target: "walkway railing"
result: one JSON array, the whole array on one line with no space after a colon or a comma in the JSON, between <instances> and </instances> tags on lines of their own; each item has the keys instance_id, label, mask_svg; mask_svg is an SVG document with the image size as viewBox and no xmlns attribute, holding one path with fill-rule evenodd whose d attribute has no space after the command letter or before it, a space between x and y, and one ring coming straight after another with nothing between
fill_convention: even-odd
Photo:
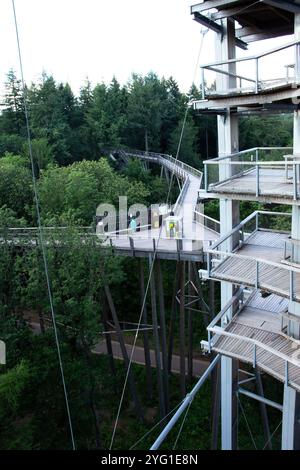
<instances>
[{"instance_id":1,"label":"walkway railing","mask_svg":"<svg viewBox=\"0 0 300 470\"><path fill-rule=\"evenodd\" d=\"M270 194L270 188L266 188L262 179L262 170L280 170L280 178L282 178L282 183L289 183L291 196L295 200L299 199L300 195L300 159L300 155L293 155L288 153L294 150L290 147L258 147L204 161L204 187L206 192L214 192L219 185L250 174L254 175L255 187L249 187L241 188L241 192L245 191L255 195L257 197L266 194Z\"/></svg>"},{"instance_id":2,"label":"walkway railing","mask_svg":"<svg viewBox=\"0 0 300 470\"><path fill-rule=\"evenodd\" d=\"M186 176L185 173L190 174L200 179L200 185L202 178L202 172L183 162L178 159L176 159L171 155L152 152L141 151L137 150L123 150L122 152L129 157L140 158L151 161L155 161L159 162L164 165L167 165L167 161L175 166L171 168L176 167L177 171L183 170L180 172L181 176Z\"/></svg>"},{"instance_id":3,"label":"walkway railing","mask_svg":"<svg viewBox=\"0 0 300 470\"><path fill-rule=\"evenodd\" d=\"M190 184L190 179L191 178L187 177L182 187L179 195L174 206L173 211L176 216L177 216L180 214L183 202Z\"/></svg>"},{"instance_id":4,"label":"walkway railing","mask_svg":"<svg viewBox=\"0 0 300 470\"><path fill-rule=\"evenodd\" d=\"M290 74L290 70L294 71L294 66L291 64L284 66L285 70L281 75L274 77L274 64L276 64L276 55L289 49L291 57L294 49L300 44L300 41L294 41L263 53L248 57L242 57L229 60L218 61L211 63L205 64L201 66L202 84L202 98L203 100L212 95L220 94L221 95L232 93L258 93L264 90L274 87L287 84L298 84L299 78L295 74ZM211 76L209 81L215 81L220 75L228 77L225 89L213 89L207 90L205 86L207 79L207 72L213 72L213 76ZM272 62L270 67L266 67L266 64L261 63L265 60L266 63L267 58L271 58ZM254 64L253 69L253 74L249 76L249 62ZM267 78L262 78L262 73L266 74L266 70L270 70L270 76ZM245 67L243 72L243 64L247 62L247 67ZM233 85L229 84L232 79Z\"/></svg>"},{"instance_id":5,"label":"walkway railing","mask_svg":"<svg viewBox=\"0 0 300 470\"><path fill-rule=\"evenodd\" d=\"M210 250L227 249L229 245L235 250L240 249L245 242L256 232L260 230L264 230L276 233L290 233L291 227L292 214L283 212L259 211L255 211L247 217L229 232L218 240L211 246ZM277 224L285 226L285 230L279 229ZM284 249L284 243L281 248ZM231 244L227 244L229 240Z\"/></svg>"},{"instance_id":6,"label":"walkway railing","mask_svg":"<svg viewBox=\"0 0 300 470\"><path fill-rule=\"evenodd\" d=\"M195 210L194 213L194 218L195 222L217 233L218 234L220 234L220 223L219 221L208 216Z\"/></svg>"}]
</instances>

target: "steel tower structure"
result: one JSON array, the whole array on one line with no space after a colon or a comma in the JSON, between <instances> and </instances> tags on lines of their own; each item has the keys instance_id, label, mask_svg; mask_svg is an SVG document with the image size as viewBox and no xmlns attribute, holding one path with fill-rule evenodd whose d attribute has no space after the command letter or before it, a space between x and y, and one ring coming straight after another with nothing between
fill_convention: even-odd
<instances>
[{"instance_id":1,"label":"steel tower structure","mask_svg":"<svg viewBox=\"0 0 300 470\"><path fill-rule=\"evenodd\" d=\"M201 277L221 281L221 310L208 328L208 340L201 344L207 351L221 354L221 405L222 449L234 449L237 445L237 398L239 393L245 393L266 405L271 405L282 411L282 449L300 449L300 233L300 112L299 108L300 86L300 0L262 0L204 0L190 8L194 20L215 32L216 61L202 66L202 99L194 103L194 108L202 113L215 113L218 120L218 157L205 162L205 189L199 192L201 199L215 198L220 200L221 238L210 247L207 253L207 270L201 272ZM243 115L294 112L293 148L255 148L239 152L239 116ZM253 364L256 373L266 373L283 383L284 397L282 404L272 402L260 394L249 393L240 386L238 380L238 361ZM256 56L237 58L237 48L247 49L248 43L287 35L295 35L288 44ZM291 213L256 211L241 222L239 207L242 200L291 206ZM294 59L286 64L284 74L275 76L277 58L292 52ZM205 86L210 75L215 77L216 86L209 90ZM270 63L269 68L263 66L264 61Z\"/></svg>"}]
</instances>

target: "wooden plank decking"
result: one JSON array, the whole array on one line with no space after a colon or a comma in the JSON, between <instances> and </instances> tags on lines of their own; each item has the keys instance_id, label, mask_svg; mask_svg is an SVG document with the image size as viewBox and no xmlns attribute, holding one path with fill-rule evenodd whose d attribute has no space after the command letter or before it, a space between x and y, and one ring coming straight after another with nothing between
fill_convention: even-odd
<instances>
[{"instance_id":1,"label":"wooden plank decking","mask_svg":"<svg viewBox=\"0 0 300 470\"><path fill-rule=\"evenodd\" d=\"M254 345L256 345L256 363L260 368L280 381L284 382L286 371L285 360L289 361L289 378L290 384L298 390L300 390L300 342L290 338L281 332L281 317L280 313L286 311L289 302L285 299L273 294L265 298L263 298L258 290L250 298L244 307L233 319L226 327L223 334L218 330L219 337L213 346L213 350L231 357L237 358L248 363L253 363L254 359Z\"/></svg>"},{"instance_id":2,"label":"wooden plank decking","mask_svg":"<svg viewBox=\"0 0 300 470\"><path fill-rule=\"evenodd\" d=\"M242 258L232 256L228 257L218 265L213 268L211 272L211 277L216 279L223 280L238 284L242 284L255 287L256 283L256 259L259 259L259 287L281 295L288 298L290 294L290 274L288 270L284 268L284 263L282 268L268 264L267 261L282 263L284 256L284 242L288 239L288 235L279 233L258 231L251 235L244 245L240 249L236 251L236 255L244 255L252 259ZM300 274L294 273L294 293L296 300L300 300Z\"/></svg>"},{"instance_id":3,"label":"wooden plank decking","mask_svg":"<svg viewBox=\"0 0 300 470\"><path fill-rule=\"evenodd\" d=\"M265 168L260 169L259 183L260 191L260 196L268 197L292 199L294 195L292 182L286 182L285 169ZM253 169L243 175L231 179L227 181L210 185L209 189L215 193L226 194L235 194L256 195L256 170Z\"/></svg>"},{"instance_id":4,"label":"wooden plank decking","mask_svg":"<svg viewBox=\"0 0 300 470\"><path fill-rule=\"evenodd\" d=\"M180 202L178 216L182 217L183 231L181 255L181 259L185 258L189 259L189 255L198 256L199 261L204 249L208 246L210 241L214 241L219 238L219 234L201 224L194 221L194 210L196 206L198 198L198 193L201 183L202 177L201 173L195 175L192 169L185 170L189 180L189 184L183 197ZM135 251L146 256L155 249L160 253L165 253L167 258L169 253L171 255L177 255L178 251L177 239L168 238L166 232L164 225L161 229L156 228L133 233L129 235L112 235L103 243L107 245L111 244L117 251L126 255L132 255ZM158 161L168 168L171 172L182 174L182 168L180 160L176 163L163 158Z\"/></svg>"}]
</instances>

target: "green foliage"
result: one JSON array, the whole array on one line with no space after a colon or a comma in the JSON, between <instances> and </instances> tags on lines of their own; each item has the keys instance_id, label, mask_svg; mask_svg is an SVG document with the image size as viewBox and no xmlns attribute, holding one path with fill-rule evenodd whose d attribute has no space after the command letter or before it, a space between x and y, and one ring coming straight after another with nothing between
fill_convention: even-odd
<instances>
[{"instance_id":1,"label":"green foliage","mask_svg":"<svg viewBox=\"0 0 300 470\"><path fill-rule=\"evenodd\" d=\"M19 218L25 215L29 207L32 203L33 198L31 186L31 174L29 169L28 162L24 157L17 156L9 154L7 154L0 159L0 207L5 205L10 209L14 211Z\"/></svg>"},{"instance_id":2,"label":"green foliage","mask_svg":"<svg viewBox=\"0 0 300 470\"><path fill-rule=\"evenodd\" d=\"M198 169L200 165L200 160L197 154L196 149L196 141L197 133L195 125L193 122L192 118L188 117L185 123L184 129L184 133L182 134L183 121L180 121L175 129L171 135L169 148L171 153L176 157L178 149L179 142L181 142L179 154L178 156L179 160L183 160Z\"/></svg>"},{"instance_id":3,"label":"green foliage","mask_svg":"<svg viewBox=\"0 0 300 470\"><path fill-rule=\"evenodd\" d=\"M1 230L11 227L25 227L27 223L25 219L26 218L17 218L17 216L15 212L11 209L5 205L1 207L0 208L0 224Z\"/></svg>"},{"instance_id":4,"label":"green foliage","mask_svg":"<svg viewBox=\"0 0 300 470\"><path fill-rule=\"evenodd\" d=\"M3 416L7 410L14 413L17 411L18 406L21 395L29 378L29 367L25 361L21 361L18 365L0 376L0 401L1 405L0 412L0 416Z\"/></svg>"},{"instance_id":5,"label":"green foliage","mask_svg":"<svg viewBox=\"0 0 300 470\"><path fill-rule=\"evenodd\" d=\"M292 142L293 128L293 120L291 115L280 115L278 116L268 116L267 118L255 117L242 118L240 122L240 148L243 149L259 147L280 147L291 146Z\"/></svg>"},{"instance_id":6,"label":"green foliage","mask_svg":"<svg viewBox=\"0 0 300 470\"><path fill-rule=\"evenodd\" d=\"M25 135L25 121L23 104L22 89L21 82L16 76L15 72L11 69L7 75L7 80L5 84L5 93L3 103L3 107L4 107L1 118L1 127L5 133L9 134L18 135ZM5 151L9 151L11 149L6 148Z\"/></svg>"},{"instance_id":7,"label":"green foliage","mask_svg":"<svg viewBox=\"0 0 300 470\"><path fill-rule=\"evenodd\" d=\"M164 202L168 186L160 179L157 169L146 170L139 161L132 160L124 169L117 161L115 170L102 155L121 146L171 153L176 156L187 101L200 98L199 91L194 85L188 94L181 93L175 79L159 79L153 72L145 76L136 75L123 87L114 78L109 85L98 84L93 88L87 80L77 99L68 84L59 83L46 74L28 89L33 154L43 223L54 227L51 234L45 230L46 254L57 321L58 333L78 448L107 448L124 378L124 364L117 364L115 377L110 371L107 358L92 354L94 346L102 337L102 319L104 312L104 283L109 283L121 319L135 322L140 310L140 299L136 292L139 276L136 260L113 256L109 250L101 250L92 236L83 243L80 225L89 225L93 222L97 206L103 202L118 205L119 195L128 196L128 204ZM41 251L2 243L0 247L0 333L7 346L7 365L0 370L0 449L54 449L70 447L69 434L42 256ZM34 224L35 218L30 164L26 136L20 81L11 70L8 75L0 122L0 224L2 237L10 237L9 227L23 227ZM215 117L195 115L189 111L180 149L179 158L201 169L203 157L216 156L217 148ZM116 448L128 448L158 420L158 406L156 394L152 400L147 396L145 370L133 366L139 393L149 415L145 424L137 423L129 393L125 395L121 424L117 434ZM254 118L241 119L241 147L291 144L291 118L281 116L267 120ZM184 433L178 445L180 449L209 448L209 431L210 387L208 382L192 405L195 409L188 415ZM175 406L179 401L178 377L171 376L171 405ZM252 426L262 444L257 414L250 405L246 404ZM257 203L244 201L241 205L241 219L262 206ZM167 301L172 290L173 274L168 265L164 271ZM206 214L219 219L219 202L212 201L206 205ZM240 447L249 447L248 431L242 426ZM202 319L196 319L195 326L197 341L203 332ZM284 219L276 219L276 229L286 228ZM165 445L169 446L176 439L177 427ZM152 440L152 436L139 446L146 449ZM153 383L157 386L154 370ZM271 386L268 395L274 392ZM68 227L62 231L59 226Z\"/></svg>"},{"instance_id":8,"label":"green foliage","mask_svg":"<svg viewBox=\"0 0 300 470\"><path fill-rule=\"evenodd\" d=\"M104 202L114 204L117 208L119 195L127 196L129 205L139 202L145 202L149 192L143 183L139 181L131 181L127 178L115 173L109 165L106 159L103 158L98 161L84 161L75 163L67 167L61 167L53 166L42 172L38 187L40 199L44 220L49 220L55 217L59 218L61 223L65 223L69 220L74 220L78 224L88 225L91 224L96 213L96 209L99 204Z\"/></svg>"},{"instance_id":9,"label":"green foliage","mask_svg":"<svg viewBox=\"0 0 300 470\"><path fill-rule=\"evenodd\" d=\"M54 161L53 150L49 144L47 139L44 137L42 138L32 139L31 142L32 153L35 166L37 171L36 172L38 175L41 170L45 169L48 165ZM28 158L29 154L29 147L27 141L23 146L23 155Z\"/></svg>"},{"instance_id":10,"label":"green foliage","mask_svg":"<svg viewBox=\"0 0 300 470\"><path fill-rule=\"evenodd\" d=\"M158 78L153 72L143 77L134 73L128 86L129 90L128 105L128 128L130 141L135 148L144 149L151 149L155 151L159 149L160 141L161 113L162 107L161 96L162 88Z\"/></svg>"}]
</instances>

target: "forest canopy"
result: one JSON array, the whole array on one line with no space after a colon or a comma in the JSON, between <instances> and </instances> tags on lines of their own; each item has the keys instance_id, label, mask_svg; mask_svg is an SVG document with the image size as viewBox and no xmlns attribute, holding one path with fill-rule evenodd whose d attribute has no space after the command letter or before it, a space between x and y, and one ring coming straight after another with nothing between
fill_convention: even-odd
<instances>
[{"instance_id":1,"label":"forest canopy","mask_svg":"<svg viewBox=\"0 0 300 470\"><path fill-rule=\"evenodd\" d=\"M113 149L132 148L176 155L186 108L190 100L202 96L194 84L187 94L181 92L174 78L160 78L152 72L144 76L135 74L122 86L115 77L109 84L99 83L94 86L87 80L81 88L79 96L75 95L68 83L58 83L53 76L44 73L38 82L28 85L27 92L32 149L43 226L53 226L52 241L47 248L48 266L70 401L77 446L84 449L107 448L117 404L124 378L124 367L112 365L108 358L95 355L93 348L105 335L107 308L104 291L108 287L115 296L115 305L121 322L136 322L140 309L140 300L136 290L142 271L147 272L147 262L140 267L137 259L121 258L95 248L93 238L82 244L80 227L93 224L97 206L102 202L117 204L119 195L128 196L128 204L143 203L147 205L166 201L167 186L155 169L146 169L134 159L125 166L109 157ZM49 449L70 448L69 432L54 341L43 260L40 250L0 243L0 338L7 343L7 364L0 369L0 449ZM0 228L4 240L10 227L29 228L37 225L21 83L12 69L8 74L0 113ZM205 158L217 156L217 125L215 117L199 115L189 108L179 158L201 170ZM292 141L292 116L274 116L267 119L253 117L240 119L240 149L260 146L289 146ZM141 436L152 425L151 416L157 417L157 397L147 393L145 371L136 367L138 390L149 416L143 423L136 421L129 392L124 399L127 422L123 421L117 443L120 448L127 448L138 432ZM208 448L209 418L205 415L203 429L194 431L191 423L191 439L200 438L202 448ZM170 301L173 290L172 270L164 268L163 272L166 301ZM218 218L218 206L214 201L210 207L210 214ZM203 321L197 319L197 339L204 330ZM247 202L244 207L249 213L256 207ZM69 227L63 233L56 231L59 226ZM174 393L174 405L179 399L178 394ZM153 372L152 380L154 389L156 377ZM61 242L60 247L55 244L58 236ZM199 414L206 413L199 407Z\"/></svg>"}]
</instances>

